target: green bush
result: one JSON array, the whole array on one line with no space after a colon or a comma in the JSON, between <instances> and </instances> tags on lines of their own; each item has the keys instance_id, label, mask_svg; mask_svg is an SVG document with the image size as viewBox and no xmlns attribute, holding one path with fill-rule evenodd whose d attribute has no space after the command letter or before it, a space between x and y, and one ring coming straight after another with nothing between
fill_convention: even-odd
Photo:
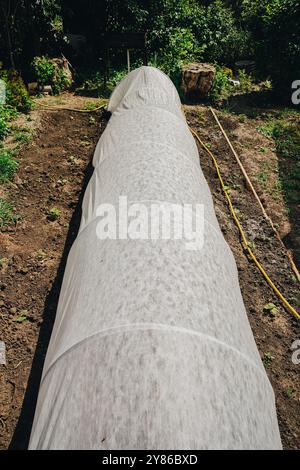
<instances>
[{"instance_id":1,"label":"green bush","mask_svg":"<svg viewBox=\"0 0 300 470\"><path fill-rule=\"evenodd\" d=\"M238 79L240 83L239 87L239 91L243 92L244 93L248 93L252 91L252 87L253 85L252 81L252 77L249 75L243 70L239 70L238 77Z\"/></svg>"},{"instance_id":2,"label":"green bush","mask_svg":"<svg viewBox=\"0 0 300 470\"><path fill-rule=\"evenodd\" d=\"M37 79L39 85L43 86L47 85L51 85L54 94L58 94L62 91L66 89L70 86L70 81L66 74L64 70L58 67L58 65L45 55L40 57L35 57L32 63Z\"/></svg>"},{"instance_id":3,"label":"green bush","mask_svg":"<svg viewBox=\"0 0 300 470\"><path fill-rule=\"evenodd\" d=\"M0 141L4 139L4 137L8 134L9 130L9 121L16 116L17 112L13 107L5 105L0 105Z\"/></svg>"},{"instance_id":4,"label":"green bush","mask_svg":"<svg viewBox=\"0 0 300 470\"><path fill-rule=\"evenodd\" d=\"M295 80L299 78L300 66L300 0L244 0L243 5L243 19L245 26L251 34L255 50L255 55L258 67L263 76L270 76L273 84L273 88L277 95L286 101L290 101L291 93L291 83Z\"/></svg>"},{"instance_id":5,"label":"green bush","mask_svg":"<svg viewBox=\"0 0 300 470\"><path fill-rule=\"evenodd\" d=\"M233 90L233 86L229 80L229 75L228 71L229 69L216 66L216 74L213 86L211 90L208 95L209 99L213 102L221 101L228 98Z\"/></svg>"},{"instance_id":6,"label":"green bush","mask_svg":"<svg viewBox=\"0 0 300 470\"><path fill-rule=\"evenodd\" d=\"M0 77L6 84L6 104L12 108L18 111L26 113L29 112L32 106L32 103L25 85L21 77L16 70L0 70Z\"/></svg>"},{"instance_id":7,"label":"green bush","mask_svg":"<svg viewBox=\"0 0 300 470\"><path fill-rule=\"evenodd\" d=\"M1 108L0 111L0 141L3 140L6 135L7 135L9 127L8 124L7 120L4 114L1 113Z\"/></svg>"},{"instance_id":8,"label":"green bush","mask_svg":"<svg viewBox=\"0 0 300 470\"><path fill-rule=\"evenodd\" d=\"M0 149L0 181L1 183L5 182L9 180L13 177L15 171L16 171L18 164L12 157L13 157L14 153L13 151L9 150Z\"/></svg>"}]
</instances>

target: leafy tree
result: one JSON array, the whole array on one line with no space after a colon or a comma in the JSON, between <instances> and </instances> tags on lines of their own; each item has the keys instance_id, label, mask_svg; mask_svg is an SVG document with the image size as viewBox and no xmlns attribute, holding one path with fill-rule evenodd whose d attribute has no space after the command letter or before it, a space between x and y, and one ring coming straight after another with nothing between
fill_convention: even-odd
<instances>
[{"instance_id":1,"label":"leafy tree","mask_svg":"<svg viewBox=\"0 0 300 470\"><path fill-rule=\"evenodd\" d=\"M260 70L264 75L268 75L272 78L276 93L286 100L290 98L292 81L300 78L300 0L258 0L252 1L248 0L244 0L243 11L243 18L246 25L252 35L255 46L256 59Z\"/></svg>"},{"instance_id":2,"label":"leafy tree","mask_svg":"<svg viewBox=\"0 0 300 470\"><path fill-rule=\"evenodd\" d=\"M19 68L30 63L33 56L40 54L42 50L48 50L55 45L58 38L57 24L57 20L60 10L60 2L57 0L37 0L33 1L27 0L0 0L0 57L12 68Z\"/></svg>"}]
</instances>

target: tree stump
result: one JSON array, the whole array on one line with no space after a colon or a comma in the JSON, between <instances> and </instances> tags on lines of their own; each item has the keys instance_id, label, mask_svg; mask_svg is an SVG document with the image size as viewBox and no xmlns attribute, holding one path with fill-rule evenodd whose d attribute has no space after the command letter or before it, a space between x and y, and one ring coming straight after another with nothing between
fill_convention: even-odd
<instances>
[{"instance_id":1,"label":"tree stump","mask_svg":"<svg viewBox=\"0 0 300 470\"><path fill-rule=\"evenodd\" d=\"M205 97L213 85L216 71L214 66L206 63L190 63L182 66L182 82L181 86L187 98L196 99Z\"/></svg>"},{"instance_id":2,"label":"tree stump","mask_svg":"<svg viewBox=\"0 0 300 470\"><path fill-rule=\"evenodd\" d=\"M73 79L69 61L63 56L60 58L55 58L51 59L51 62L56 66L57 70L62 70L64 73L65 77L68 81L68 83L65 83L65 85L64 89L67 89L71 87Z\"/></svg>"}]
</instances>

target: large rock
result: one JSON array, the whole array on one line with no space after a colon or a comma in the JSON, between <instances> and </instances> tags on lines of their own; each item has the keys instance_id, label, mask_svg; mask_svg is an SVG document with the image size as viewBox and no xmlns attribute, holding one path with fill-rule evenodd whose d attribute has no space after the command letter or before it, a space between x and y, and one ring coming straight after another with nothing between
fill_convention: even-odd
<instances>
[{"instance_id":1,"label":"large rock","mask_svg":"<svg viewBox=\"0 0 300 470\"><path fill-rule=\"evenodd\" d=\"M185 93L187 97L194 98L200 98L206 96L209 91L212 87L214 80L216 71L214 66L206 63L190 63L182 66L182 88Z\"/></svg>"}]
</instances>

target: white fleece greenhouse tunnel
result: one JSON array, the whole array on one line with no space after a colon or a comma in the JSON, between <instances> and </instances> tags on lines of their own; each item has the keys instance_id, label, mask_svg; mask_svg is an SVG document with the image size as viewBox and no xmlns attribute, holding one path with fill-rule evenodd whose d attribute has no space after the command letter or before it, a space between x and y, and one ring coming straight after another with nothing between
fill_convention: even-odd
<instances>
[{"instance_id":1,"label":"white fleece greenhouse tunnel","mask_svg":"<svg viewBox=\"0 0 300 470\"><path fill-rule=\"evenodd\" d=\"M93 163L95 169L84 196L80 229L69 255L60 296L57 314L44 366L30 442L31 449L281 449L273 391L260 358L247 317L240 290L234 257L221 232L215 214L211 194L200 167L197 147L185 121L177 91L168 77L153 67L141 67L128 74L113 92L108 107L112 115L95 151ZM97 229L103 217L98 211L102 204L119 207L120 196L127 196L127 204L140 203L150 211L152 204L204 206L204 241L201 249L188 249L185 233L181 238L133 239L129 236L101 238Z\"/></svg>"}]
</instances>

